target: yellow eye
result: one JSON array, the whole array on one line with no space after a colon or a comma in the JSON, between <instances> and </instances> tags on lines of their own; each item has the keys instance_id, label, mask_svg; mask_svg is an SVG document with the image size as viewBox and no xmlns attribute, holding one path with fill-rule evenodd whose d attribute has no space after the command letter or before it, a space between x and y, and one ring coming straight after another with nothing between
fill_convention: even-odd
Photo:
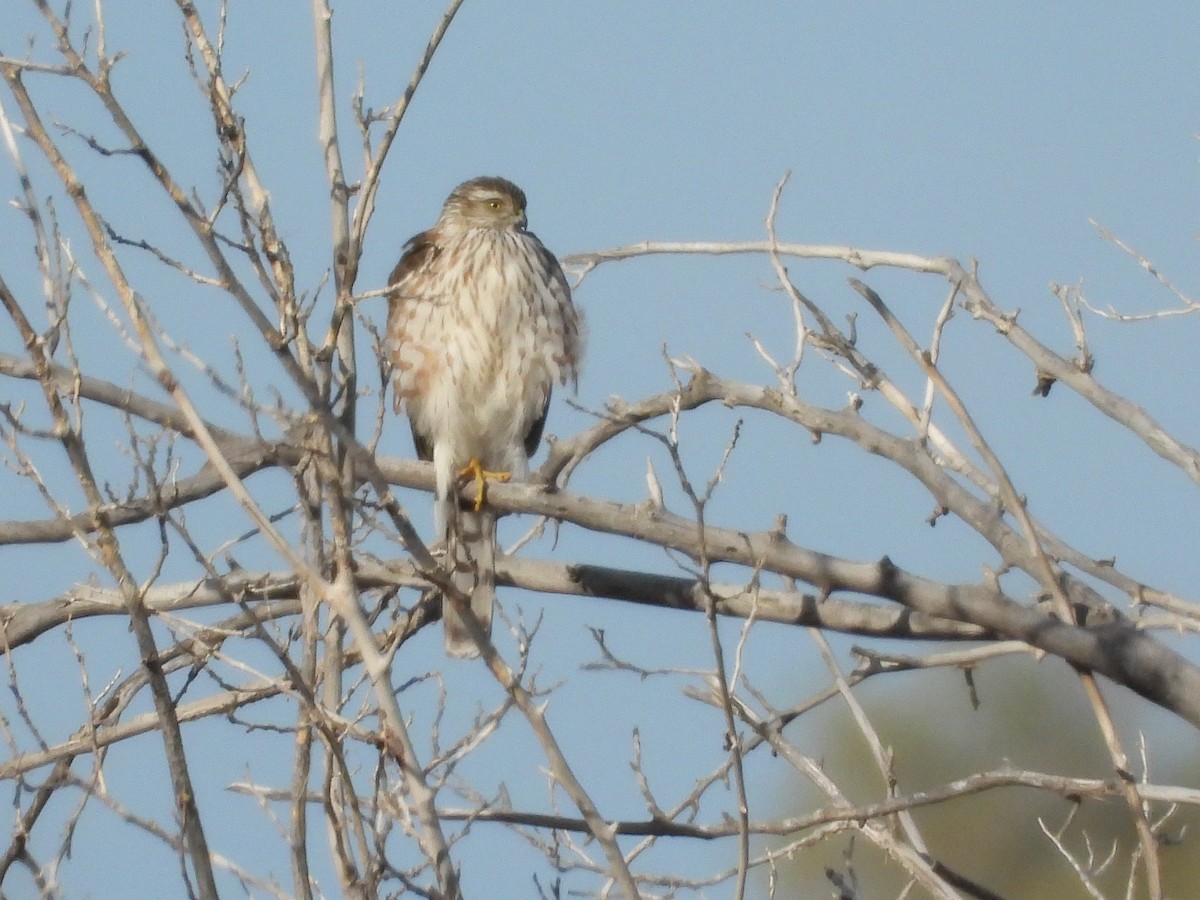
<instances>
[{"instance_id":1,"label":"yellow eye","mask_svg":"<svg viewBox=\"0 0 1200 900\"><path fill-rule=\"evenodd\" d=\"M501 207L501 203L499 199L488 199L487 204L490 209L494 211L499 211Z\"/></svg>"}]
</instances>

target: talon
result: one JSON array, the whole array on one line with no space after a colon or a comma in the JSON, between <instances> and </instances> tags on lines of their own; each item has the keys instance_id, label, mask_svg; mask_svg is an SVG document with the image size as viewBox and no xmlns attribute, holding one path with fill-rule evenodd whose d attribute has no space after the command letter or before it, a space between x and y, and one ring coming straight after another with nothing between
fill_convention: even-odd
<instances>
[{"instance_id":1,"label":"talon","mask_svg":"<svg viewBox=\"0 0 1200 900\"><path fill-rule=\"evenodd\" d=\"M473 506L473 511L478 512L483 508L486 501L487 480L506 482L511 479L511 472L486 470L479 459L473 457L468 464L458 473L458 478L461 484L465 485L468 481L474 481L476 485L476 496Z\"/></svg>"}]
</instances>

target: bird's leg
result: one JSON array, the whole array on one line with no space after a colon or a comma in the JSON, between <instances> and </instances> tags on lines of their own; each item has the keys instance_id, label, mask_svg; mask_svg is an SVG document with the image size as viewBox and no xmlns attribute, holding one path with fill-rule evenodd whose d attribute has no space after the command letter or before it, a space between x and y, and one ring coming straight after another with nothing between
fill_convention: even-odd
<instances>
[{"instance_id":1,"label":"bird's leg","mask_svg":"<svg viewBox=\"0 0 1200 900\"><path fill-rule=\"evenodd\" d=\"M505 483L511 479L511 472L486 470L478 458L472 458L468 464L457 474L461 483L465 485L468 481L474 481L477 487L477 493L473 508L475 512L479 512L483 507L486 501L486 487L488 479Z\"/></svg>"}]
</instances>

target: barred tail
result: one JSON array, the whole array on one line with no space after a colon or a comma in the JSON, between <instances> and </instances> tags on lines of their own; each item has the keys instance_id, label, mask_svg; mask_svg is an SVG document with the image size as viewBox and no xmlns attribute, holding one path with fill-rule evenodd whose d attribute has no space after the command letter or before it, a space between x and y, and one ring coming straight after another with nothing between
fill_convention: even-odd
<instances>
[{"instance_id":1,"label":"barred tail","mask_svg":"<svg viewBox=\"0 0 1200 900\"><path fill-rule=\"evenodd\" d=\"M452 563L452 581L459 591L470 599L470 610L485 635L490 635L495 591L495 545L496 519L494 513L486 509L478 511L468 509L459 510L450 528L448 553ZM468 658L480 656L479 649L463 614L449 598L443 597L443 620L446 653L451 657Z\"/></svg>"}]
</instances>

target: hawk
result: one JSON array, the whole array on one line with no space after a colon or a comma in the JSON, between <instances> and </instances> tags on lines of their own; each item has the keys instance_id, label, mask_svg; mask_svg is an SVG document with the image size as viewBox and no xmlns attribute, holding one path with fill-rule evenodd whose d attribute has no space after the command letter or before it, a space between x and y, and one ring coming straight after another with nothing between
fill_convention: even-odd
<instances>
[{"instance_id":1,"label":"hawk","mask_svg":"<svg viewBox=\"0 0 1200 900\"><path fill-rule=\"evenodd\" d=\"M571 299L569 286L557 259L526 226L526 197L519 187L501 177L480 177L462 183L450 193L434 226L410 239L389 279L387 349L392 368L395 409L407 411L417 456L434 464L436 478L435 529L446 541L452 581L470 600L470 610L485 633L490 633L495 587L495 515L485 505L486 479L524 478L528 473L528 461L539 445L554 383L577 385L583 343L582 320ZM446 653L456 657L478 656L478 647L454 602L442 598ZM456 501L458 484L468 477L476 482L476 502L461 505Z\"/></svg>"}]
</instances>

